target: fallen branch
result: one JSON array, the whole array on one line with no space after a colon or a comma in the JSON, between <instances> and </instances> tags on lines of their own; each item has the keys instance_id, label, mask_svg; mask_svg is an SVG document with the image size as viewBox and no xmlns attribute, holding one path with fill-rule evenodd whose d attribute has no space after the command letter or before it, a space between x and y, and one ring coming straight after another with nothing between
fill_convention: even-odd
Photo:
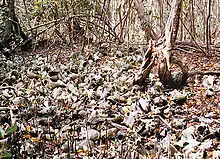
<instances>
[{"instance_id":1,"label":"fallen branch","mask_svg":"<svg viewBox=\"0 0 220 159\"><path fill-rule=\"evenodd\" d=\"M11 86L2 86L1 85L0 90L9 89L14 89L15 91L15 88Z\"/></svg>"},{"instance_id":2,"label":"fallen branch","mask_svg":"<svg viewBox=\"0 0 220 159\"><path fill-rule=\"evenodd\" d=\"M172 127L168 122L159 115L155 115L154 117L158 117L167 127L168 129L174 132L175 132L177 131L173 128Z\"/></svg>"},{"instance_id":3,"label":"fallen branch","mask_svg":"<svg viewBox=\"0 0 220 159\"><path fill-rule=\"evenodd\" d=\"M197 74L204 75L215 75L220 76L220 71L192 71L194 72L190 72L189 71L188 76L199 75Z\"/></svg>"},{"instance_id":4,"label":"fallen branch","mask_svg":"<svg viewBox=\"0 0 220 159\"><path fill-rule=\"evenodd\" d=\"M19 108L15 108L5 107L0 107L0 111L4 111L13 110L17 110Z\"/></svg>"}]
</instances>

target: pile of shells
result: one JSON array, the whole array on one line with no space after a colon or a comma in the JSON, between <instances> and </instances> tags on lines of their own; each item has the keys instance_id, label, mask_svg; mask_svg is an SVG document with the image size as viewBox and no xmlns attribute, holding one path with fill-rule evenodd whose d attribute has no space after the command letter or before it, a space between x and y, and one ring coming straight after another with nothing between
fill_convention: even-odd
<instances>
[{"instance_id":1,"label":"pile of shells","mask_svg":"<svg viewBox=\"0 0 220 159\"><path fill-rule=\"evenodd\" d=\"M219 140L220 130L211 128L210 125L216 125L217 120L206 117L202 118L187 118L186 109L182 106L187 100L190 94L187 86L181 90L164 90L162 83L159 80L157 74L151 73L145 87L133 86L131 84L136 72L142 61L142 56L141 51L125 56L123 52L112 50L110 56L105 56L98 49L88 50L94 54L80 52L64 53L66 59L65 63L59 62L57 53L49 56L38 54L34 56L26 57L18 62L14 60L10 61L1 54L0 65L0 121L2 126L0 128L0 140L15 145L7 147L3 154L21 156L37 157L70 158L78 157L101 158L106 157L120 158L125 155L126 157L133 156L141 158L160 155L165 158L169 155L183 156L183 152L187 152L188 156L198 156L215 147L214 140ZM207 96L215 97L217 95L216 90L220 88L214 84L212 77L207 77L205 81L213 82L207 86ZM187 123L195 121L202 124L188 127ZM8 132L8 127L15 134L11 137ZM208 86L215 88L215 90L208 88ZM202 151L195 152L198 148ZM216 150L212 154L220 152ZM208 82L204 83L205 87ZM16 128L12 127L16 124Z\"/></svg>"}]
</instances>

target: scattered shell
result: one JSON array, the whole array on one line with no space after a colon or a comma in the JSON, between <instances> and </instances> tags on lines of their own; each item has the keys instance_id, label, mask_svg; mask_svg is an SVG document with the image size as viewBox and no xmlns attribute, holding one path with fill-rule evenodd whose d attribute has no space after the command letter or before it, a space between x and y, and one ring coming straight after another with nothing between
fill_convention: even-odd
<instances>
[{"instance_id":1,"label":"scattered shell","mask_svg":"<svg viewBox=\"0 0 220 159\"><path fill-rule=\"evenodd\" d=\"M27 77L31 79L39 77L38 76L38 75L32 72L28 71L27 73Z\"/></svg>"},{"instance_id":2,"label":"scattered shell","mask_svg":"<svg viewBox=\"0 0 220 159\"><path fill-rule=\"evenodd\" d=\"M53 89L59 87L66 87L66 85L63 81L59 80L56 82L52 82L50 85L52 90Z\"/></svg>"},{"instance_id":3,"label":"scattered shell","mask_svg":"<svg viewBox=\"0 0 220 159\"><path fill-rule=\"evenodd\" d=\"M214 92L210 90L206 90L205 95L209 97L213 96L215 93Z\"/></svg>"},{"instance_id":4,"label":"scattered shell","mask_svg":"<svg viewBox=\"0 0 220 159\"><path fill-rule=\"evenodd\" d=\"M14 105L18 105L23 104L25 103L25 99L21 97L16 97L15 99L14 97L13 103Z\"/></svg>"},{"instance_id":5,"label":"scattered shell","mask_svg":"<svg viewBox=\"0 0 220 159\"><path fill-rule=\"evenodd\" d=\"M59 78L58 75L53 75L55 76L50 76L51 81L53 82L57 82Z\"/></svg>"},{"instance_id":6,"label":"scattered shell","mask_svg":"<svg viewBox=\"0 0 220 159\"><path fill-rule=\"evenodd\" d=\"M176 103L182 105L180 104L184 104L184 103L187 99L187 94L186 93L182 93L176 90L175 90L171 92L172 97L172 101L173 99Z\"/></svg>"},{"instance_id":7,"label":"scattered shell","mask_svg":"<svg viewBox=\"0 0 220 159\"><path fill-rule=\"evenodd\" d=\"M141 98L137 100L136 105L137 106L135 106L137 110L142 110L140 111L148 112L150 108L150 104L149 103L150 101L146 99Z\"/></svg>"},{"instance_id":8,"label":"scattered shell","mask_svg":"<svg viewBox=\"0 0 220 159\"><path fill-rule=\"evenodd\" d=\"M98 139L99 135L99 132L97 130L93 129L89 129L82 132L82 137L87 139L90 140L94 140Z\"/></svg>"},{"instance_id":9,"label":"scattered shell","mask_svg":"<svg viewBox=\"0 0 220 159\"><path fill-rule=\"evenodd\" d=\"M74 80L80 77L79 74L73 73L69 75L72 81L73 80Z\"/></svg>"}]
</instances>

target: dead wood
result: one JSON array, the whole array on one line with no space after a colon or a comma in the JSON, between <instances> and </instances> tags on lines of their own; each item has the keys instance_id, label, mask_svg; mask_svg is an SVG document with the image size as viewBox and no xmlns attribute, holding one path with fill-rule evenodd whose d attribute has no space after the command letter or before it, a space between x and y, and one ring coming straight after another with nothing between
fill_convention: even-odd
<instances>
[{"instance_id":1,"label":"dead wood","mask_svg":"<svg viewBox=\"0 0 220 159\"><path fill-rule=\"evenodd\" d=\"M188 75L188 69L187 67L183 65L182 61L174 57L173 53L173 49L177 35L178 31L179 21L182 4L182 0L175 0L172 5L168 20L166 24L165 33L164 37L163 37L157 41L155 45L152 44L152 41L149 42L148 50L146 53L144 62L141 69L141 75L136 79L135 79L133 84L137 84L142 85L144 81L148 76L151 70L155 65L156 62L158 67L158 72L160 80L164 85L164 86L173 87L178 87L182 85L186 82ZM178 79L173 78L172 73L170 67L172 66L169 64L176 64L181 70L181 74L178 78ZM135 3L136 9L143 22L146 23L145 18L146 20L146 16L144 16L143 10L141 6L140 5L140 1L136 0ZM153 55L151 54L156 51L156 54Z\"/></svg>"},{"instance_id":2,"label":"dead wood","mask_svg":"<svg viewBox=\"0 0 220 159\"><path fill-rule=\"evenodd\" d=\"M153 68L155 60L155 57L152 58L154 59L150 59L150 58L145 62L150 64L146 65L147 67L141 71L141 75L136 79L134 80L133 85L137 84L138 85L143 85L145 80L147 79L149 75L152 68Z\"/></svg>"},{"instance_id":3,"label":"dead wood","mask_svg":"<svg viewBox=\"0 0 220 159\"><path fill-rule=\"evenodd\" d=\"M174 56L174 51L176 50L169 50L165 47L163 41L159 46L158 42L156 47L150 39L148 48L146 52L144 60L140 69L139 75L135 78L133 84L142 85L143 85L145 81L148 77L153 67L157 66L158 70L158 73L160 80L164 86L175 88L180 87L186 83L188 76L189 78L188 71L188 67L184 65L182 61L178 59ZM173 73L169 67L171 63L172 64L173 64L180 68L181 72L179 73L180 75L176 77L173 77Z\"/></svg>"},{"instance_id":4,"label":"dead wood","mask_svg":"<svg viewBox=\"0 0 220 159\"><path fill-rule=\"evenodd\" d=\"M146 52L144 60L140 69L140 74L134 80L133 84L143 85L146 79L149 75L153 67L157 65L158 73L160 80L165 87L177 88L183 86L186 82L189 77L195 74L200 74L204 75L206 74L215 75L219 75L219 72L201 72L203 71L189 73L187 66L183 65L183 62L175 57L175 50L194 50L198 52L201 52L207 55L203 50L201 46L196 41L192 44L184 42L175 42L176 40L180 18L180 14L182 5L182 0L174 0L172 4L171 10L166 24L165 33L164 37L159 39L152 44L152 42L150 39L148 49ZM137 11L143 23L146 24L147 22L146 17L144 13L143 6L139 5L142 3L138 0L135 0L135 6ZM172 72L171 68L171 64L176 65L180 71L176 72Z\"/></svg>"},{"instance_id":5,"label":"dead wood","mask_svg":"<svg viewBox=\"0 0 220 159\"><path fill-rule=\"evenodd\" d=\"M220 71L193 71L188 73L188 77L195 75L199 75L197 74L202 75L215 75L220 76Z\"/></svg>"},{"instance_id":6,"label":"dead wood","mask_svg":"<svg viewBox=\"0 0 220 159\"><path fill-rule=\"evenodd\" d=\"M220 71L195 71L189 72L188 67L189 66L184 65L182 61L174 56L172 52L176 50L169 50L171 53L169 60L170 64L173 64L180 68L181 72L179 72L180 76L173 77L173 73L168 67L166 57L160 51L156 51L160 48L159 45L156 49L155 47L152 43L150 40L148 48L145 55L145 59L142 64L140 70L139 75L134 79L133 84L142 85L144 85L145 80L148 78L151 71L153 67L157 66L158 68L158 74L161 82L164 86L174 88L178 88L184 85L189 77L200 74L201 75L215 75L219 76L220 75Z\"/></svg>"},{"instance_id":7,"label":"dead wood","mask_svg":"<svg viewBox=\"0 0 220 159\"><path fill-rule=\"evenodd\" d=\"M152 68L154 67L155 59L156 56L152 56L152 52L154 51L153 48L152 39L151 41L150 39L148 48L145 54L144 60L142 64L140 69L141 69L140 73L141 72L135 80L134 78L133 85L137 84L138 85L143 85L145 80L147 79L149 75Z\"/></svg>"}]
</instances>

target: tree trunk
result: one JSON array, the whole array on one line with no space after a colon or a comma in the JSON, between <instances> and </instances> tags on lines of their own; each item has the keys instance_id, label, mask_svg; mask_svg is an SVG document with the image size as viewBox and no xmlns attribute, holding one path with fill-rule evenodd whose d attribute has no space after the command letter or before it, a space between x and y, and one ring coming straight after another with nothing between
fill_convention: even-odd
<instances>
[{"instance_id":1,"label":"tree trunk","mask_svg":"<svg viewBox=\"0 0 220 159\"><path fill-rule=\"evenodd\" d=\"M163 12L164 8L162 7L164 6L163 2L164 4L163 0L158 0L159 7L160 9L159 8L160 16L160 34L162 37L164 29L164 25Z\"/></svg>"},{"instance_id":2,"label":"tree trunk","mask_svg":"<svg viewBox=\"0 0 220 159\"><path fill-rule=\"evenodd\" d=\"M173 0L173 2L169 16L169 17L166 24L165 33L165 47L162 51L163 54L166 59L166 64L169 72L170 68L170 51L172 48L173 44L176 40L179 26L179 21L180 15L182 4L182 0Z\"/></svg>"},{"instance_id":3,"label":"tree trunk","mask_svg":"<svg viewBox=\"0 0 220 159\"><path fill-rule=\"evenodd\" d=\"M21 46L22 51L23 50L26 50L30 48L31 41L29 40L28 39L28 38L24 33L22 30L18 20L16 16L14 8L15 6L15 0L7 0L8 8L9 9L8 18L6 21L6 25L4 33L3 43L3 47L10 48L10 43L12 40L13 36L15 37L16 35L21 37L20 38L22 39L23 43Z\"/></svg>"},{"instance_id":4,"label":"tree trunk","mask_svg":"<svg viewBox=\"0 0 220 159\"><path fill-rule=\"evenodd\" d=\"M207 53L209 53L209 47L211 39L210 36L210 21L209 23L210 18L211 4L211 0L208 0L207 6L208 4L207 8L207 12L206 27L206 45Z\"/></svg>"},{"instance_id":5,"label":"tree trunk","mask_svg":"<svg viewBox=\"0 0 220 159\"><path fill-rule=\"evenodd\" d=\"M142 23L142 29L145 31L146 35L146 40L149 41L151 39L157 39L157 36L151 27L147 19L144 9L144 4L143 6L142 1L138 0L134 0L135 9L137 10L139 17Z\"/></svg>"},{"instance_id":6,"label":"tree trunk","mask_svg":"<svg viewBox=\"0 0 220 159\"><path fill-rule=\"evenodd\" d=\"M181 12L180 17L182 20L180 24L180 31L179 36L179 40L182 41L184 36L183 33L184 29L183 31L183 20L184 22L182 11Z\"/></svg>"},{"instance_id":7,"label":"tree trunk","mask_svg":"<svg viewBox=\"0 0 220 159\"><path fill-rule=\"evenodd\" d=\"M173 2L169 16L168 20L166 24L165 30L166 46L166 47L170 48L172 47L174 42L176 41L179 25L179 21L181 10L182 4L182 0L173 0Z\"/></svg>"},{"instance_id":8,"label":"tree trunk","mask_svg":"<svg viewBox=\"0 0 220 159\"><path fill-rule=\"evenodd\" d=\"M173 45L176 40L179 26L179 22L182 4L182 0L173 0L173 1L171 9L168 20L167 21L165 31L165 37L157 41L159 42L154 47L151 41L150 40L148 50L145 56L145 60L142 65L143 67L141 68L142 72L141 76L134 80L134 84L143 84L143 83L145 79L149 74L150 70L152 69L156 59L158 59L159 66L158 71L159 77L161 82L166 86L176 88L182 86L186 81L188 77L188 69L187 67L183 65L182 61L177 59L172 55L172 51ZM181 75L178 79L174 79L170 69L170 63L172 63L178 65L181 70ZM155 56L157 56L157 54L153 54L151 53L155 51L156 51L161 54L159 54L159 58Z\"/></svg>"},{"instance_id":9,"label":"tree trunk","mask_svg":"<svg viewBox=\"0 0 220 159\"><path fill-rule=\"evenodd\" d=\"M194 3L193 5L194 1L193 0L189 0L189 9L190 23L190 27L191 35L194 36L190 38L191 43L195 37L196 33L195 32L195 26L194 22L195 24L194 20L195 22L194 13Z\"/></svg>"},{"instance_id":10,"label":"tree trunk","mask_svg":"<svg viewBox=\"0 0 220 159\"><path fill-rule=\"evenodd\" d=\"M204 29L203 38L203 42L206 43L206 22L207 20L206 15L207 1L208 0L204 0L203 4L204 2L203 16L203 31Z\"/></svg>"},{"instance_id":11,"label":"tree trunk","mask_svg":"<svg viewBox=\"0 0 220 159\"><path fill-rule=\"evenodd\" d=\"M217 11L218 9L218 19L220 19L220 0L218 0L217 4L218 8Z\"/></svg>"},{"instance_id":12,"label":"tree trunk","mask_svg":"<svg viewBox=\"0 0 220 159\"><path fill-rule=\"evenodd\" d=\"M160 63L158 72L161 82L165 85L167 85L173 87L178 87L185 83L187 79L188 73L188 68L187 68L183 65L182 61L177 59L173 56L172 55L172 49L173 45L176 40L179 26L179 21L181 13L182 4L182 0L173 0L172 6L166 26L165 31L165 48L161 50L163 54L162 58L160 59ZM178 81L178 83L176 82L177 80L173 79L170 69L170 62L179 66L182 72L181 80L180 78Z\"/></svg>"}]
</instances>

